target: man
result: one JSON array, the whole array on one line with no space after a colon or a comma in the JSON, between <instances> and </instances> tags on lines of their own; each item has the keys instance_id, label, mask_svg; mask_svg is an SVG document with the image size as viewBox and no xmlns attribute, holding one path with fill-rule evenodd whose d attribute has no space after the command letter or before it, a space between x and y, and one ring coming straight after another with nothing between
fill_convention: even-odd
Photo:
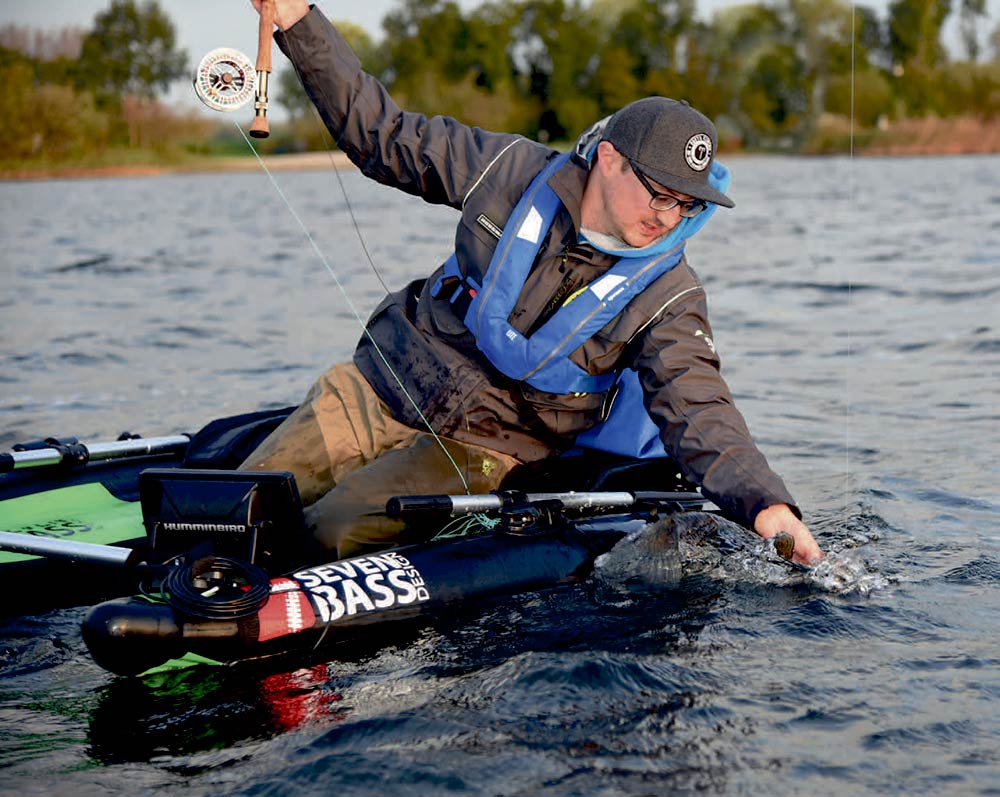
<instances>
[{"instance_id":1,"label":"man","mask_svg":"<svg viewBox=\"0 0 1000 797\"><path fill-rule=\"evenodd\" d=\"M450 119L403 112L360 64L324 15L301 0L277 0L278 40L339 146L368 177L461 211L452 258L432 275L385 299L370 319L352 363L335 366L314 385L302 406L243 464L249 468L293 471L319 541L343 557L400 540L403 530L381 513L390 495L492 490L514 466L556 455L580 442L608 450L668 453L720 508L768 539L783 530L794 535L797 560L810 563L822 554L784 485L759 453L719 371L702 286L683 258L683 242L704 225L718 205L729 207L727 169L713 159L717 135L710 121L685 103L657 97L634 102L581 137L573 154L563 154L521 137L473 129Z\"/></svg>"}]
</instances>

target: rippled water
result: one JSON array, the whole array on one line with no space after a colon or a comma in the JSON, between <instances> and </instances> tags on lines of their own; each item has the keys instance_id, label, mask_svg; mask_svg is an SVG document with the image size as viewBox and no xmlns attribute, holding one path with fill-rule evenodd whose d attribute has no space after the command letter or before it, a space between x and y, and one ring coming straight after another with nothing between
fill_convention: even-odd
<instances>
[{"instance_id":1,"label":"rippled water","mask_svg":"<svg viewBox=\"0 0 1000 797\"><path fill-rule=\"evenodd\" d=\"M313 661L297 672L196 670L142 682L113 679L88 660L77 630L81 609L0 624L0 791L135 792L210 794L319 794L648 795L698 791L733 794L996 794L1000 776L998 593L1000 574L997 403L1000 356L1000 157L880 160L740 158L734 161L736 211L719 213L688 251L709 289L714 330L728 379L763 449L797 496L831 560L817 574L794 573L739 530L694 515L679 526L680 584L624 585L611 565L580 586L476 608L335 662ZM215 416L296 402L322 367L348 356L359 330L343 297L261 174L1 184L0 446L52 433L109 440L125 428L148 435L195 429ZM387 282L395 286L445 258L456 216L343 173L366 242ZM279 181L364 317L381 296L331 172L278 174Z\"/></svg>"}]
</instances>

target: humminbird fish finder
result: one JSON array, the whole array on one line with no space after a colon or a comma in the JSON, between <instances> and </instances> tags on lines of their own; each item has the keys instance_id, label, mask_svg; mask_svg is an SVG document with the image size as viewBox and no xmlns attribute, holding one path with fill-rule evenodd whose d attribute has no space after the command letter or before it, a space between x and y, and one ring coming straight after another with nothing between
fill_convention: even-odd
<instances>
[{"instance_id":1,"label":"humminbird fish finder","mask_svg":"<svg viewBox=\"0 0 1000 797\"><path fill-rule=\"evenodd\" d=\"M140 474L138 480L141 506L150 549L163 561L209 543L213 554L236 558L271 571L286 565L300 552L305 540L305 525L300 497L292 473L283 472L164 469L147 469Z\"/></svg>"}]
</instances>

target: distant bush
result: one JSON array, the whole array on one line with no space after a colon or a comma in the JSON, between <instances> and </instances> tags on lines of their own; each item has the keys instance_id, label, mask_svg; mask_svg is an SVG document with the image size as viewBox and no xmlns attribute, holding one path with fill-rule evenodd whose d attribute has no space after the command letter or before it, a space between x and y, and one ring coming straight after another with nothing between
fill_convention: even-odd
<instances>
[{"instance_id":1,"label":"distant bush","mask_svg":"<svg viewBox=\"0 0 1000 797\"><path fill-rule=\"evenodd\" d=\"M36 84L33 71L27 64L19 63L0 69L0 106L5 110L5 158L20 159L64 160L103 150L107 146L111 120L107 114L97 110L92 96L87 92L79 93L67 86L48 84Z\"/></svg>"},{"instance_id":2,"label":"distant bush","mask_svg":"<svg viewBox=\"0 0 1000 797\"><path fill-rule=\"evenodd\" d=\"M984 64L965 62L956 62L948 64L942 69L941 81L947 88L943 98L943 115L954 115L971 114L986 120L996 119L1000 114L1000 60Z\"/></svg>"},{"instance_id":3,"label":"distant bush","mask_svg":"<svg viewBox=\"0 0 1000 797\"><path fill-rule=\"evenodd\" d=\"M826 93L826 112L850 118L852 110L852 83L853 81L853 111L856 124L862 127L871 127L876 125L881 117L889 118L895 115L894 98L891 85L884 75L874 70L858 71L852 81L852 75L837 75L831 78Z\"/></svg>"}]
</instances>

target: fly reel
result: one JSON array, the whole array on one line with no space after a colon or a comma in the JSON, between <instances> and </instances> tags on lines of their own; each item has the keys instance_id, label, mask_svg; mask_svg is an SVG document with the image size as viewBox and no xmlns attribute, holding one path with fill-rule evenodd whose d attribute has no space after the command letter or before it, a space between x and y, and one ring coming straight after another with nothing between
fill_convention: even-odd
<instances>
[{"instance_id":1,"label":"fly reel","mask_svg":"<svg viewBox=\"0 0 1000 797\"><path fill-rule=\"evenodd\" d=\"M236 110L248 104L254 99L257 86L257 70L248 57L239 51L231 48L218 48L205 55L198 66L194 80L194 86L197 96L210 108L217 111L229 112Z\"/></svg>"}]
</instances>

